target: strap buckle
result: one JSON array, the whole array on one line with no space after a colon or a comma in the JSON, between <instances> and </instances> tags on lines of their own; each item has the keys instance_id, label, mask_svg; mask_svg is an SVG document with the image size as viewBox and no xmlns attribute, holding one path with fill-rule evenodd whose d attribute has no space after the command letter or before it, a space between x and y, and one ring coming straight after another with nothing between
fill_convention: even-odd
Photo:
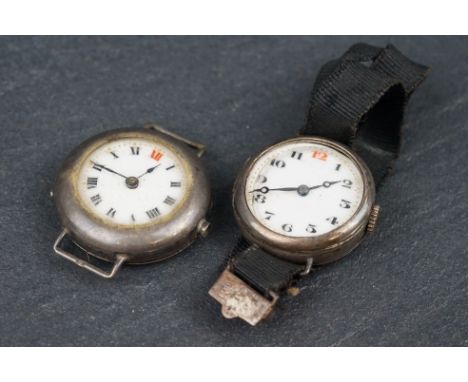
<instances>
[{"instance_id":1,"label":"strap buckle","mask_svg":"<svg viewBox=\"0 0 468 382\"><path fill-rule=\"evenodd\" d=\"M231 319L236 317L240 318L253 326L268 316L272 311L278 299L278 295L271 293L271 301L260 294L235 275L226 269L222 273L210 290L209 294L222 305L221 309L222 315L226 318Z\"/></svg>"}]
</instances>

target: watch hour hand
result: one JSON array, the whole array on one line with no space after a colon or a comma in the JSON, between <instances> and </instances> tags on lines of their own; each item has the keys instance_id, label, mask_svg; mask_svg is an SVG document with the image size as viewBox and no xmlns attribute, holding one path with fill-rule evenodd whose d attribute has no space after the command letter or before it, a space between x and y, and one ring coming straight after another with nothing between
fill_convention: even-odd
<instances>
[{"instance_id":1,"label":"watch hour hand","mask_svg":"<svg viewBox=\"0 0 468 382\"><path fill-rule=\"evenodd\" d=\"M326 188L330 187L331 185L341 182L341 180L337 180L339 181L324 181L321 186L325 187Z\"/></svg>"},{"instance_id":2,"label":"watch hour hand","mask_svg":"<svg viewBox=\"0 0 468 382\"><path fill-rule=\"evenodd\" d=\"M126 176L119 173L103 165L97 163L93 161L90 162L93 163L94 166L105 170L111 173L113 173L122 177L126 179L128 178Z\"/></svg>"},{"instance_id":3,"label":"watch hour hand","mask_svg":"<svg viewBox=\"0 0 468 382\"><path fill-rule=\"evenodd\" d=\"M308 188L309 191L312 190L322 187L327 188L334 184L341 182L341 180L337 181L324 181L322 184L314 186Z\"/></svg>"},{"instance_id":4,"label":"watch hour hand","mask_svg":"<svg viewBox=\"0 0 468 382\"><path fill-rule=\"evenodd\" d=\"M258 192L264 193L264 194L269 192L271 190L267 187L265 186L263 187L262 187L258 189L251 190L249 193Z\"/></svg>"},{"instance_id":5,"label":"watch hour hand","mask_svg":"<svg viewBox=\"0 0 468 382\"><path fill-rule=\"evenodd\" d=\"M144 173L137 177L140 178L145 175L149 173L152 173L156 168L160 166L160 164L157 165L147 169Z\"/></svg>"}]
</instances>

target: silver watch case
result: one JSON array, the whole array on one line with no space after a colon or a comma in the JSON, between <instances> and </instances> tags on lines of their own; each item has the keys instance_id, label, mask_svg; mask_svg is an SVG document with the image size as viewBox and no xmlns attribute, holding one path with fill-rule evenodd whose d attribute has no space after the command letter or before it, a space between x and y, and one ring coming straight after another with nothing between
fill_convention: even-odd
<instances>
[{"instance_id":1,"label":"silver watch case","mask_svg":"<svg viewBox=\"0 0 468 382\"><path fill-rule=\"evenodd\" d=\"M143 264L164 260L178 253L191 244L199 234L205 235L208 225L205 218L210 206L210 188L208 180L199 158L187 144L189 142L156 126L146 129L140 128L112 130L95 136L85 141L74 150L61 166L52 193L61 223L64 229L54 245L55 252L76 264L106 278L112 277L116 270L107 273L84 261L77 258L61 249L58 244L65 235L69 235L74 243L89 254L103 260L114 263L114 268L118 268L122 263ZM138 227L132 227L105 222L89 213L80 200L74 181L84 161L90 153L102 144L121 138L139 138L153 140L166 146L176 154L185 166L187 176L191 183L185 200L179 208L167 219L162 218L154 223ZM200 154L205 146L199 145Z\"/></svg>"},{"instance_id":2,"label":"silver watch case","mask_svg":"<svg viewBox=\"0 0 468 382\"><path fill-rule=\"evenodd\" d=\"M375 189L373 177L369 169L362 159L347 147L334 141L319 137L301 136L276 143L266 148L253 158L249 158L237 178L233 189L233 207L236 219L244 237L250 242L281 258L299 263L310 263L311 258L315 265L330 263L337 260L349 253L358 245L364 236L375 199ZM289 237L272 231L259 222L251 212L247 204L245 196L245 187L247 178L258 158L262 156L268 151L286 143L305 143L303 142L315 143L327 146L338 151L355 162L363 178L364 184L364 194L360 205L356 212L345 224L326 234L316 237Z\"/></svg>"}]
</instances>

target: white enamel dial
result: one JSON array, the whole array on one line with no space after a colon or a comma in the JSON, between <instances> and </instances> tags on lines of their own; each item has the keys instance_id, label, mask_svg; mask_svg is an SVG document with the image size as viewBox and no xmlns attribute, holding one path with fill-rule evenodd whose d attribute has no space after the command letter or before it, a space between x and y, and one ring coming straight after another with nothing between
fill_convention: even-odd
<instances>
[{"instance_id":1,"label":"white enamel dial","mask_svg":"<svg viewBox=\"0 0 468 382\"><path fill-rule=\"evenodd\" d=\"M188 183L183 164L180 158L167 147L156 141L141 139L124 138L109 142L95 149L84 161L79 173L77 188L81 199L89 211L105 221L122 225L135 226L156 222L174 212L183 200L187 191Z\"/></svg>"},{"instance_id":2,"label":"white enamel dial","mask_svg":"<svg viewBox=\"0 0 468 382\"><path fill-rule=\"evenodd\" d=\"M362 200L364 187L362 175L357 164L351 159L335 149L322 144L310 142L286 142L273 147L256 160L246 180L245 196L249 209L259 222L272 231L290 237L312 237L326 234L344 224L352 217L359 207Z\"/></svg>"}]
</instances>

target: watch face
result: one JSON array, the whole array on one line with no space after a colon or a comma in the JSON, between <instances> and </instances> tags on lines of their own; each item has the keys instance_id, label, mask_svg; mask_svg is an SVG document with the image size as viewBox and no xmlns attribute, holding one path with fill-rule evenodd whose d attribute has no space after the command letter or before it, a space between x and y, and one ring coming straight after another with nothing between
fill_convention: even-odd
<instances>
[{"instance_id":1,"label":"watch face","mask_svg":"<svg viewBox=\"0 0 468 382\"><path fill-rule=\"evenodd\" d=\"M80 197L86 207L95 216L107 222L131 226L135 226L158 222L161 218L170 216L183 201L188 188L188 181L182 160L167 147L158 141L142 139L122 138L103 144L90 153L84 161L79 171L77 189Z\"/></svg>"},{"instance_id":2,"label":"watch face","mask_svg":"<svg viewBox=\"0 0 468 382\"><path fill-rule=\"evenodd\" d=\"M249 210L262 225L275 232L290 237L312 237L326 234L344 224L355 214L361 203L364 192L364 180L358 165L354 160L334 148L325 144L303 141L290 142L286 141L272 147L256 159L246 179L245 196Z\"/></svg>"}]
</instances>

